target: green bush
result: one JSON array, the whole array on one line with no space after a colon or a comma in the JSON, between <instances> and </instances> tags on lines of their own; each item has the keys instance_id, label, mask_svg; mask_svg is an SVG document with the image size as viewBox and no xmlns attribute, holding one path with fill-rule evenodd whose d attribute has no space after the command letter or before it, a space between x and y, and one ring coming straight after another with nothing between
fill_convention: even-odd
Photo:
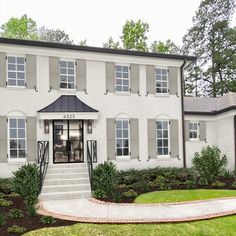
<instances>
[{"instance_id":1,"label":"green bush","mask_svg":"<svg viewBox=\"0 0 236 236\"><path fill-rule=\"evenodd\" d=\"M113 201L117 203L120 203L121 201L121 194L119 192L115 192L113 196Z\"/></svg>"},{"instance_id":2,"label":"green bush","mask_svg":"<svg viewBox=\"0 0 236 236\"><path fill-rule=\"evenodd\" d=\"M11 183L11 179L0 179L0 192L5 193L3 194L8 194L12 193L13 189L12 189L13 187Z\"/></svg>"},{"instance_id":3,"label":"green bush","mask_svg":"<svg viewBox=\"0 0 236 236\"><path fill-rule=\"evenodd\" d=\"M195 153L194 157L192 161L193 165L193 167L199 176L201 178L205 179L208 183L212 183L214 181L224 173L226 164L227 164L227 159L225 155L221 155L221 151L220 150L217 146L212 146L214 147L206 146L208 147L202 149L200 153Z\"/></svg>"},{"instance_id":4,"label":"green bush","mask_svg":"<svg viewBox=\"0 0 236 236\"><path fill-rule=\"evenodd\" d=\"M98 189L97 189L93 191L93 195L95 198L102 199L106 198L107 196L104 190Z\"/></svg>"},{"instance_id":5,"label":"green bush","mask_svg":"<svg viewBox=\"0 0 236 236\"><path fill-rule=\"evenodd\" d=\"M0 207L7 207L13 205L13 202L9 200L3 199L5 198L0 198Z\"/></svg>"},{"instance_id":6,"label":"green bush","mask_svg":"<svg viewBox=\"0 0 236 236\"><path fill-rule=\"evenodd\" d=\"M32 217L36 216L37 212L35 205L26 205L27 213L27 214Z\"/></svg>"},{"instance_id":7,"label":"green bush","mask_svg":"<svg viewBox=\"0 0 236 236\"><path fill-rule=\"evenodd\" d=\"M15 192L19 194L27 201L36 201L37 198L40 192L40 173L37 165L35 164L29 164L22 166L20 169L13 173L14 175L13 179L12 180L14 193Z\"/></svg>"},{"instance_id":8,"label":"green bush","mask_svg":"<svg viewBox=\"0 0 236 236\"><path fill-rule=\"evenodd\" d=\"M210 185L213 187L215 187L220 188L225 186L226 184L225 183L218 180L214 182Z\"/></svg>"},{"instance_id":9,"label":"green bush","mask_svg":"<svg viewBox=\"0 0 236 236\"><path fill-rule=\"evenodd\" d=\"M52 224L56 223L56 220L51 216L42 216L40 220L42 222L40 223L47 224Z\"/></svg>"},{"instance_id":10,"label":"green bush","mask_svg":"<svg viewBox=\"0 0 236 236\"><path fill-rule=\"evenodd\" d=\"M232 187L235 188L236 188L236 182L235 180L232 184Z\"/></svg>"},{"instance_id":11,"label":"green bush","mask_svg":"<svg viewBox=\"0 0 236 236\"><path fill-rule=\"evenodd\" d=\"M10 227L7 229L7 232L17 234L23 234L26 230L26 228L25 227L21 227L17 225L14 225Z\"/></svg>"},{"instance_id":12,"label":"green bush","mask_svg":"<svg viewBox=\"0 0 236 236\"><path fill-rule=\"evenodd\" d=\"M122 193L123 196L127 198L134 198L138 196L138 193L132 189L131 189L127 191Z\"/></svg>"},{"instance_id":13,"label":"green bush","mask_svg":"<svg viewBox=\"0 0 236 236\"><path fill-rule=\"evenodd\" d=\"M8 211L8 215L9 217L14 219L23 217L24 216L21 210L16 208L13 208Z\"/></svg>"},{"instance_id":14,"label":"green bush","mask_svg":"<svg viewBox=\"0 0 236 236\"><path fill-rule=\"evenodd\" d=\"M0 227L4 225L5 225L6 221L6 215L1 212L0 213Z\"/></svg>"},{"instance_id":15,"label":"green bush","mask_svg":"<svg viewBox=\"0 0 236 236\"><path fill-rule=\"evenodd\" d=\"M94 169L93 174L93 187L95 191L93 192L97 193L99 191L105 197L111 197L116 190L117 188L117 170L115 164L114 164L111 162L105 162L100 164Z\"/></svg>"},{"instance_id":16,"label":"green bush","mask_svg":"<svg viewBox=\"0 0 236 236\"><path fill-rule=\"evenodd\" d=\"M152 188L156 188L160 190L167 190L171 189L171 186L170 185L165 178L166 177L160 176L158 176L155 180L149 183L150 187Z\"/></svg>"}]
</instances>

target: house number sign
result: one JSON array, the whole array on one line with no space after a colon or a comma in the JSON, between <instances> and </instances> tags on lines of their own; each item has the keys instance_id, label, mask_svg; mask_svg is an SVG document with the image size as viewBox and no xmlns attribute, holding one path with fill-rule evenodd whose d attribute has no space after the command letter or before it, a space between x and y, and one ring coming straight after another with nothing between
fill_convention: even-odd
<instances>
[{"instance_id":1,"label":"house number sign","mask_svg":"<svg viewBox=\"0 0 236 236\"><path fill-rule=\"evenodd\" d=\"M77 117L73 114L65 114L64 116L63 114L63 119L75 119Z\"/></svg>"}]
</instances>

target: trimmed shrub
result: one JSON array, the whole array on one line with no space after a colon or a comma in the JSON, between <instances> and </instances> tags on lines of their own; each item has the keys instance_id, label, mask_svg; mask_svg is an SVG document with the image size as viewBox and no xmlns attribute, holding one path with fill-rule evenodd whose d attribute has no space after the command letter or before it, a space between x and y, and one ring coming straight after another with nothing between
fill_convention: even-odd
<instances>
[{"instance_id":1,"label":"trimmed shrub","mask_svg":"<svg viewBox=\"0 0 236 236\"><path fill-rule=\"evenodd\" d=\"M47 224L52 224L56 223L56 220L51 216L42 216L40 220L42 222L40 223Z\"/></svg>"},{"instance_id":2,"label":"trimmed shrub","mask_svg":"<svg viewBox=\"0 0 236 236\"><path fill-rule=\"evenodd\" d=\"M221 155L221 153L220 149L216 146L206 146L208 147L202 149L200 153L195 153L194 157L192 161L193 165L193 167L199 176L201 178L205 179L208 183L212 183L214 181L219 177L225 172L225 167L227 163L227 160L226 155Z\"/></svg>"},{"instance_id":3,"label":"trimmed shrub","mask_svg":"<svg viewBox=\"0 0 236 236\"><path fill-rule=\"evenodd\" d=\"M111 162L105 162L100 164L94 169L93 174L93 183L94 193L95 197L98 193L101 195L101 198L110 197L112 197L117 188L117 170L115 164L114 164Z\"/></svg>"},{"instance_id":4,"label":"trimmed shrub","mask_svg":"<svg viewBox=\"0 0 236 236\"><path fill-rule=\"evenodd\" d=\"M40 173L37 165L35 164L29 164L22 166L20 169L13 173L14 175L13 180L12 178L13 188L14 192L15 192L21 195L26 201L35 202L36 202L38 196L40 192Z\"/></svg>"},{"instance_id":5,"label":"trimmed shrub","mask_svg":"<svg viewBox=\"0 0 236 236\"><path fill-rule=\"evenodd\" d=\"M225 183L218 180L214 182L210 185L213 187L215 187L220 188L225 186L226 184Z\"/></svg>"},{"instance_id":6,"label":"trimmed shrub","mask_svg":"<svg viewBox=\"0 0 236 236\"><path fill-rule=\"evenodd\" d=\"M0 226L1 226L5 225L6 221L6 215L1 212L0 213Z\"/></svg>"},{"instance_id":7,"label":"trimmed shrub","mask_svg":"<svg viewBox=\"0 0 236 236\"><path fill-rule=\"evenodd\" d=\"M11 179L0 179L0 192L5 193L3 194L8 194L12 193L13 189L13 187L11 183Z\"/></svg>"},{"instance_id":8,"label":"trimmed shrub","mask_svg":"<svg viewBox=\"0 0 236 236\"><path fill-rule=\"evenodd\" d=\"M149 183L150 187L159 189L160 190L167 190L171 189L171 187L169 183L167 181L163 176L158 176L155 180Z\"/></svg>"},{"instance_id":9,"label":"trimmed shrub","mask_svg":"<svg viewBox=\"0 0 236 236\"><path fill-rule=\"evenodd\" d=\"M15 219L20 218L24 216L21 210L16 208L13 208L9 210L8 215L9 217Z\"/></svg>"},{"instance_id":10,"label":"trimmed shrub","mask_svg":"<svg viewBox=\"0 0 236 236\"><path fill-rule=\"evenodd\" d=\"M0 208L2 206L3 207L7 207L13 205L13 202L9 200L3 199L5 198L0 198Z\"/></svg>"},{"instance_id":11,"label":"trimmed shrub","mask_svg":"<svg viewBox=\"0 0 236 236\"><path fill-rule=\"evenodd\" d=\"M23 234L26 230L26 228L25 227L21 227L17 225L14 225L10 227L7 229L7 232L17 234Z\"/></svg>"},{"instance_id":12,"label":"trimmed shrub","mask_svg":"<svg viewBox=\"0 0 236 236\"><path fill-rule=\"evenodd\" d=\"M134 198L138 196L138 193L132 189L131 189L127 191L122 193L123 196L129 198Z\"/></svg>"},{"instance_id":13,"label":"trimmed shrub","mask_svg":"<svg viewBox=\"0 0 236 236\"><path fill-rule=\"evenodd\" d=\"M232 184L232 187L236 189L236 182L235 180Z\"/></svg>"}]
</instances>

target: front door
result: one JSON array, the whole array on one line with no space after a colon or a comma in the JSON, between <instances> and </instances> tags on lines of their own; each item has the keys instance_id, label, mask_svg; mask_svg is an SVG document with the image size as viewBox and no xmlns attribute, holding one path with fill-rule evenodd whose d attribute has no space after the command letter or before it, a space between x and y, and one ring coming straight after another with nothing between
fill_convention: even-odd
<instances>
[{"instance_id":1,"label":"front door","mask_svg":"<svg viewBox=\"0 0 236 236\"><path fill-rule=\"evenodd\" d=\"M53 163L67 163L80 162L84 162L84 152L83 145L84 147L83 138L83 121L81 120L54 120L53 123Z\"/></svg>"}]
</instances>

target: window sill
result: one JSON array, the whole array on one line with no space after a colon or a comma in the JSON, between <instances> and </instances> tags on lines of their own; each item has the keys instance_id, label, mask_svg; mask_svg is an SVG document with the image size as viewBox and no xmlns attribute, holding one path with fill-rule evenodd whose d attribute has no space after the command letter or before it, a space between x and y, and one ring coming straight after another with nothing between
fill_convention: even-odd
<instances>
[{"instance_id":1,"label":"window sill","mask_svg":"<svg viewBox=\"0 0 236 236\"><path fill-rule=\"evenodd\" d=\"M13 89L26 89L28 87L24 86L11 86L7 85L6 88Z\"/></svg>"},{"instance_id":2,"label":"window sill","mask_svg":"<svg viewBox=\"0 0 236 236\"><path fill-rule=\"evenodd\" d=\"M170 97L170 96L169 92L168 94L157 94L157 93L153 96L158 97Z\"/></svg>"},{"instance_id":3,"label":"window sill","mask_svg":"<svg viewBox=\"0 0 236 236\"><path fill-rule=\"evenodd\" d=\"M194 143L199 143L200 141L200 139L190 139L189 142Z\"/></svg>"},{"instance_id":4,"label":"window sill","mask_svg":"<svg viewBox=\"0 0 236 236\"><path fill-rule=\"evenodd\" d=\"M60 91L65 92L76 92L76 89L70 89L60 88Z\"/></svg>"},{"instance_id":5,"label":"window sill","mask_svg":"<svg viewBox=\"0 0 236 236\"><path fill-rule=\"evenodd\" d=\"M157 155L156 160L159 161L170 161L171 160L171 156L169 155Z\"/></svg>"},{"instance_id":6,"label":"window sill","mask_svg":"<svg viewBox=\"0 0 236 236\"><path fill-rule=\"evenodd\" d=\"M27 158L8 158L8 163L13 164L25 164L27 162Z\"/></svg>"},{"instance_id":7,"label":"window sill","mask_svg":"<svg viewBox=\"0 0 236 236\"><path fill-rule=\"evenodd\" d=\"M115 91L115 95L124 96L131 96L131 92L119 92Z\"/></svg>"},{"instance_id":8,"label":"window sill","mask_svg":"<svg viewBox=\"0 0 236 236\"><path fill-rule=\"evenodd\" d=\"M130 161L131 160L131 156L116 156L116 161Z\"/></svg>"}]
</instances>

